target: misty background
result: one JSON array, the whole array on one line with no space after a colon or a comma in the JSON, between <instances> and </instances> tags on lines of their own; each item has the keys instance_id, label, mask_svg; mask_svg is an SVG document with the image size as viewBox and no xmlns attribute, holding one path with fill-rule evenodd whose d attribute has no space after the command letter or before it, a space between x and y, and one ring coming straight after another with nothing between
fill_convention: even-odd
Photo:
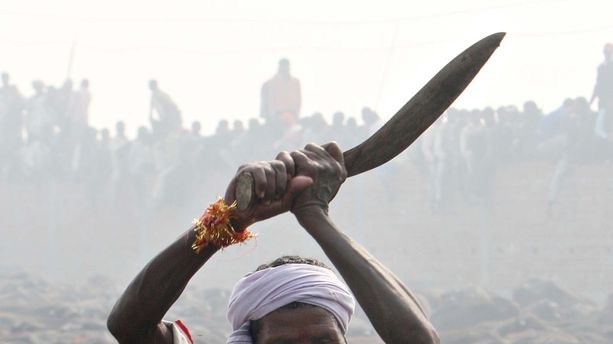
<instances>
[{"instance_id":1,"label":"misty background","mask_svg":"<svg viewBox=\"0 0 613 344\"><path fill-rule=\"evenodd\" d=\"M347 150L373 133L449 60L478 39L497 31L509 32L502 45L457 102L407 151L380 169L348 179L331 206L331 218L420 294L445 342L524 343L607 343L613 339L613 245L611 205L613 198L612 149L609 124L599 124L598 101L590 103L605 42L613 41L611 1L544 1L439 1L414 6L401 2L312 1L308 3L233 1L171 4L162 2L12 2L0 4L1 83L0 88L0 260L0 341L12 343L113 343L104 326L108 311L128 283L153 256L180 235L225 188L240 163L272 159L280 151L335 140ZM252 226L259 238L216 254L194 278L167 318L184 320L200 342L220 343L229 329L225 321L225 305L232 283L262 263L287 253L326 259L316 245L289 214ZM358 312L351 331L352 342L377 342L362 312Z\"/></svg>"}]
</instances>

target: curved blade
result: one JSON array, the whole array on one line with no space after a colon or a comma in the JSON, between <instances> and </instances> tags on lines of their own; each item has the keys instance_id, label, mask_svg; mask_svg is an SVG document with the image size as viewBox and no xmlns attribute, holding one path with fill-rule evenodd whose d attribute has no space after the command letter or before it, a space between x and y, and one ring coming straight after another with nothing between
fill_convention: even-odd
<instances>
[{"instance_id":1,"label":"curved blade","mask_svg":"<svg viewBox=\"0 0 613 344\"><path fill-rule=\"evenodd\" d=\"M348 177L356 175L379 166L390 160L402 152L424 132L453 102L469 84L497 48L506 33L496 33L485 38L474 44L451 61L440 71L379 130L364 142L344 153L344 160L348 173ZM235 192L238 210L247 210L255 200L254 193L254 179L248 172L239 176Z\"/></svg>"},{"instance_id":2,"label":"curved blade","mask_svg":"<svg viewBox=\"0 0 613 344\"><path fill-rule=\"evenodd\" d=\"M504 37L506 33L495 33L481 40L471 46L451 61L440 71L416 94L379 130L364 142L344 153L345 164L348 172L348 176L356 175L381 165L390 160L402 152L424 132L453 102L469 84L494 52Z\"/></svg>"}]
</instances>

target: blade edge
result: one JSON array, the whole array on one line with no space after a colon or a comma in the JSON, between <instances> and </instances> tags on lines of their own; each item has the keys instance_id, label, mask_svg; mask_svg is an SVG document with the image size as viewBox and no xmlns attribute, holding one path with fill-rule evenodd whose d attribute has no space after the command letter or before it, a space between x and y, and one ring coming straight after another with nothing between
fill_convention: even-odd
<instances>
[{"instance_id":1,"label":"blade edge","mask_svg":"<svg viewBox=\"0 0 613 344\"><path fill-rule=\"evenodd\" d=\"M344 153L344 158L349 177L367 171L383 164L392 159L403 151L419 137L457 98L471 82L499 46L506 33L500 32L485 37L465 50L453 59L444 67L427 83L381 128L365 141Z\"/></svg>"}]
</instances>

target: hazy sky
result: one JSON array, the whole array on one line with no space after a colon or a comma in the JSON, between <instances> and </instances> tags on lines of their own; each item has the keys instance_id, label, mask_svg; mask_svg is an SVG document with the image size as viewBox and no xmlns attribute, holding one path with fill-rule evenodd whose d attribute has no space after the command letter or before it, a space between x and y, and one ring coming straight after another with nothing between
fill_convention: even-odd
<instances>
[{"instance_id":1,"label":"hazy sky","mask_svg":"<svg viewBox=\"0 0 613 344\"><path fill-rule=\"evenodd\" d=\"M328 119L337 109L355 117L363 106L375 107L383 117L389 117L449 60L473 42L493 32L505 31L509 34L492 60L456 104L461 107L476 107L520 104L531 98L547 111L554 109L567 96L590 96L604 42L613 41L613 0L478 0L388 1L324 0L162 1L4 0L0 4L0 71L8 71L23 93L31 94L30 80L39 79L58 86L67 77L71 45L74 52L70 76L76 80L85 77L90 79L92 92L91 123L96 127L109 126L124 118L132 135L138 125L147 123L149 95L147 79L157 78L161 88L171 94L182 110L186 124L195 119L202 121L206 132L211 132L219 118L246 119L258 115L260 84L275 73L278 58L289 57L293 74L301 80L303 92L303 115L321 110Z\"/></svg>"}]
</instances>

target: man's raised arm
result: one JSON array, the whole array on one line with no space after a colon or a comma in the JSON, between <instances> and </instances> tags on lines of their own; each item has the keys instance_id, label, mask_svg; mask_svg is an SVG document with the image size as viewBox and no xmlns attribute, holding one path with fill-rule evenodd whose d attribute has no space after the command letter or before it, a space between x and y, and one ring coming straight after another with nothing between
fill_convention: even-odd
<instances>
[{"instance_id":1,"label":"man's raised arm","mask_svg":"<svg viewBox=\"0 0 613 344\"><path fill-rule=\"evenodd\" d=\"M119 343L173 343L172 331L161 321L164 315L181 294L192 277L219 248L214 245L207 245L197 254L192 248L196 235L193 226L179 238L150 261L129 285L113 308L106 324ZM237 171L237 176L247 171L254 177L256 194L258 198L255 205L246 213L235 213L232 218L232 226L237 230L242 230L252 223L266 219L289 210L292 198L310 184L310 180L303 178L291 178L293 174L293 161L287 153L281 153L276 161L252 163L243 166ZM226 202L232 203L236 179L234 178L228 188Z\"/></svg>"},{"instance_id":2,"label":"man's raised arm","mask_svg":"<svg viewBox=\"0 0 613 344\"><path fill-rule=\"evenodd\" d=\"M346 281L377 332L386 343L439 343L438 335L420 307L416 298L406 286L390 271L360 245L338 229L328 215L327 206L346 177L342 151L333 143L323 146L307 145L304 150L291 153L296 165L296 175L313 178L313 184L297 197L292 210L299 222L316 241Z\"/></svg>"},{"instance_id":3,"label":"man's raised arm","mask_svg":"<svg viewBox=\"0 0 613 344\"><path fill-rule=\"evenodd\" d=\"M163 316L178 298L191 278L218 249L210 245L203 249L199 254L195 254L191 247L195 237L195 231L191 228L178 239L149 262L130 284L115 305L107 321L107 325L110 331L120 343L173 343L172 331L162 322Z\"/></svg>"}]
</instances>

